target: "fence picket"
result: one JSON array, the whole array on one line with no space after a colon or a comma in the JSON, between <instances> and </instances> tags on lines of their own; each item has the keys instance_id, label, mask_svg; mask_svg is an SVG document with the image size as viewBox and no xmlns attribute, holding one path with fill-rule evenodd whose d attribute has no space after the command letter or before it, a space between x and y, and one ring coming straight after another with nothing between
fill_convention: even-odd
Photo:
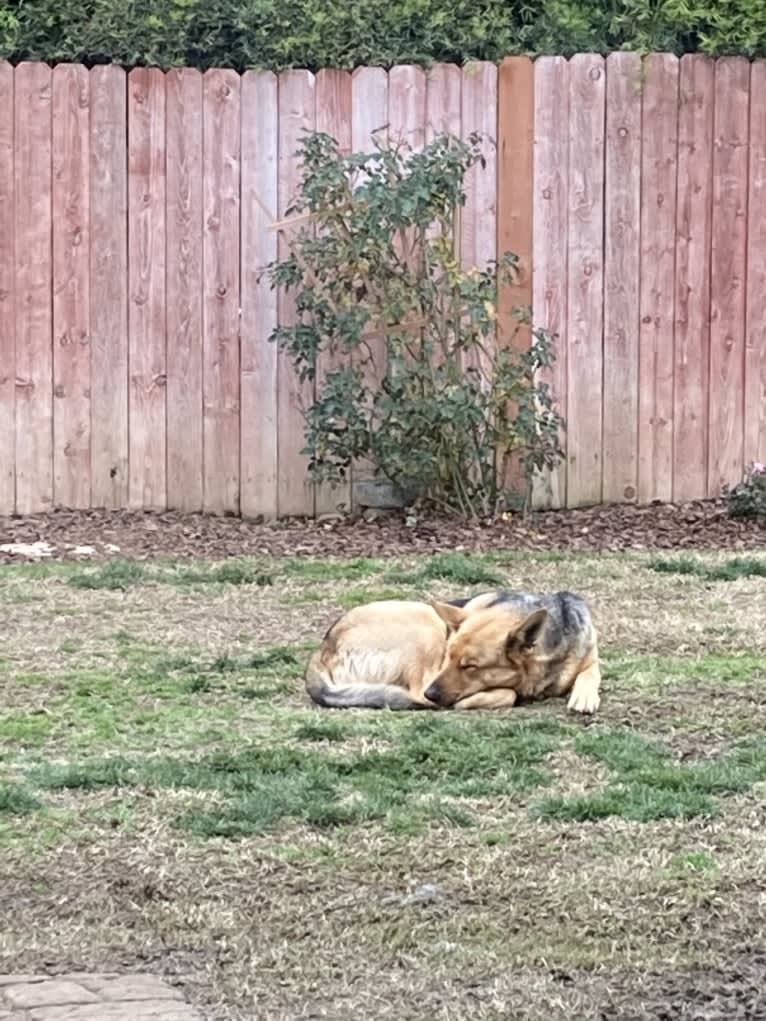
<instances>
[{"instance_id":1,"label":"fence picket","mask_svg":"<svg viewBox=\"0 0 766 1021\"><path fill-rule=\"evenodd\" d=\"M128 172L129 332L129 453L130 505L135 508L163 509L166 505L166 406L165 281L165 77L159 69L140 68L130 72L128 80Z\"/></svg>"},{"instance_id":2,"label":"fence picket","mask_svg":"<svg viewBox=\"0 0 766 1021\"><path fill-rule=\"evenodd\" d=\"M91 104L90 131L90 309L91 355L91 498L93 507L121 508L128 505L128 464L129 442L128 404L128 248L127 75L121 68L111 65L94 67L89 73Z\"/></svg>"},{"instance_id":3,"label":"fence picket","mask_svg":"<svg viewBox=\"0 0 766 1021\"><path fill-rule=\"evenodd\" d=\"M570 96L569 111L569 217L568 221L567 372L567 499L569 505L600 503L602 496L603 323L604 147L605 70L603 57L580 53L571 59L569 67Z\"/></svg>"},{"instance_id":4,"label":"fence picket","mask_svg":"<svg viewBox=\"0 0 766 1021\"><path fill-rule=\"evenodd\" d=\"M719 496L723 485L736 483L742 478L744 425L745 286L746 282L748 138L750 64L745 58L721 58L716 63L715 92L711 263L710 334L709 453L707 494L712 497Z\"/></svg>"},{"instance_id":5,"label":"fence picket","mask_svg":"<svg viewBox=\"0 0 766 1021\"><path fill-rule=\"evenodd\" d=\"M240 468L240 185L240 77L234 71L213 69L205 73L203 83L203 132L204 144L203 187L203 417L204 510L214 513L237 513L239 509Z\"/></svg>"},{"instance_id":6,"label":"fence picket","mask_svg":"<svg viewBox=\"0 0 766 1021\"><path fill-rule=\"evenodd\" d=\"M90 93L88 72L83 66L60 64L53 69L52 205L53 223L53 416L54 501L57 506L87 509L91 504L90 409L89 197L89 121Z\"/></svg>"},{"instance_id":7,"label":"fence picket","mask_svg":"<svg viewBox=\"0 0 766 1021\"><path fill-rule=\"evenodd\" d=\"M6 62L0 62L0 237L5 241L0 246L0 514L9 515L15 511L15 396L16 374L15 351L15 315L14 176L14 75L12 66Z\"/></svg>"},{"instance_id":8,"label":"fence picket","mask_svg":"<svg viewBox=\"0 0 766 1021\"><path fill-rule=\"evenodd\" d=\"M15 70L14 112L15 170L14 179L15 201L15 424L16 510L20 515L49 510L53 507L52 381L52 220L51 205L52 105L51 70L45 63L22 63Z\"/></svg>"},{"instance_id":9,"label":"fence picket","mask_svg":"<svg viewBox=\"0 0 766 1021\"><path fill-rule=\"evenodd\" d=\"M288 355L280 351L278 358L278 509L280 516L300 516L314 514L314 487L307 476L307 459L301 452L305 445L303 410L311 402L313 387L309 382L300 382ZM278 214L282 219L294 199L300 183L300 170L296 154L305 132L313 130L315 125L315 77L307 71L297 70L283 73L279 79L279 127ZM293 295L279 291L279 325L289 325L295 322L295 300ZM279 235L279 257L287 256L290 237L294 228L288 226Z\"/></svg>"},{"instance_id":10,"label":"fence picket","mask_svg":"<svg viewBox=\"0 0 766 1021\"><path fill-rule=\"evenodd\" d=\"M674 358L674 402L673 499L679 501L699 498L706 493L708 441L710 266L713 125L713 93L714 63L702 55L685 55L680 62L678 145L678 181L676 223Z\"/></svg>"},{"instance_id":11,"label":"fence picket","mask_svg":"<svg viewBox=\"0 0 766 1021\"><path fill-rule=\"evenodd\" d=\"M672 499L673 465L674 284L677 162L678 158L678 87L679 61L673 54L646 56L643 67L641 237L638 394L638 499L640 503Z\"/></svg>"},{"instance_id":12,"label":"fence picket","mask_svg":"<svg viewBox=\"0 0 766 1021\"><path fill-rule=\"evenodd\" d=\"M535 63L535 103L533 171L533 324L554 335L556 357L552 368L540 372L540 380L550 386L556 409L565 419L567 414L567 368L568 352L567 337L569 138L569 63L562 57L541 57ZM536 507L562 507L566 505L566 459L552 471L543 473L534 480L533 501ZM561 446L566 455L568 435L564 429L560 438Z\"/></svg>"},{"instance_id":13,"label":"fence picket","mask_svg":"<svg viewBox=\"0 0 766 1021\"><path fill-rule=\"evenodd\" d=\"M622 52L610 54L606 62L606 155L605 202L603 397L603 498L605 502L635 501L637 494L639 323L641 121L641 60L637 53Z\"/></svg>"},{"instance_id":14,"label":"fence picket","mask_svg":"<svg viewBox=\"0 0 766 1021\"><path fill-rule=\"evenodd\" d=\"M240 431L241 511L244 516L274 519L277 515L277 348L268 340L277 325L277 295L270 285L265 269L277 256L277 232L271 228L278 210L277 138L278 134L277 79L272 72L247 72L242 79L241 282L241 416Z\"/></svg>"},{"instance_id":15,"label":"fence picket","mask_svg":"<svg viewBox=\"0 0 766 1021\"><path fill-rule=\"evenodd\" d=\"M746 466L754 462L766 463L766 288L763 283L766 278L766 167L766 62L758 61L751 66L750 100L749 194L748 203L747 299L745 345L744 442L743 460Z\"/></svg>"},{"instance_id":16,"label":"fence picket","mask_svg":"<svg viewBox=\"0 0 766 1021\"><path fill-rule=\"evenodd\" d=\"M166 315L167 343L167 503L170 508L188 512L201 511L203 504L203 441L202 338L203 136L202 74L194 69L184 68L168 72L166 84L167 205L167 292Z\"/></svg>"}]
</instances>

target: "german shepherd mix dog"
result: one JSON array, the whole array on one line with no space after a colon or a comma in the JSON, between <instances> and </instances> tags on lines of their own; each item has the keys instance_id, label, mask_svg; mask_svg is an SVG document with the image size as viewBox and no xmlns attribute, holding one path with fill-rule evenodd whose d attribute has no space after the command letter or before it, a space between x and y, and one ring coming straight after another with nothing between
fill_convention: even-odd
<instances>
[{"instance_id":1,"label":"german shepherd mix dog","mask_svg":"<svg viewBox=\"0 0 766 1021\"><path fill-rule=\"evenodd\" d=\"M593 713L599 708L600 673L596 631L588 608L582 597L566 592L544 595L510 592L494 592L446 603L391 600L371 603L352 609L330 627L320 648L310 657L305 676L306 689L315 703L329 708L455 709L510 708L519 700L569 695L568 709L581 713Z\"/></svg>"}]
</instances>

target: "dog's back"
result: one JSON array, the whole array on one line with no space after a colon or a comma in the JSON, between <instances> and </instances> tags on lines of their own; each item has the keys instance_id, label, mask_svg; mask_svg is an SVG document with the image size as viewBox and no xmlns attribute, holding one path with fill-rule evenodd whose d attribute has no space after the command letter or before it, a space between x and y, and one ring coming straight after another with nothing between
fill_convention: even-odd
<instances>
[{"instance_id":1,"label":"dog's back","mask_svg":"<svg viewBox=\"0 0 766 1021\"><path fill-rule=\"evenodd\" d=\"M562 645L587 645L595 639L595 630L588 605L582 597L569 591L561 591L549 594L544 594L510 591L483 594L460 604L467 610L501 608L505 605L529 614L544 608L548 614L548 622L544 632L545 646L542 651L550 653Z\"/></svg>"}]
</instances>

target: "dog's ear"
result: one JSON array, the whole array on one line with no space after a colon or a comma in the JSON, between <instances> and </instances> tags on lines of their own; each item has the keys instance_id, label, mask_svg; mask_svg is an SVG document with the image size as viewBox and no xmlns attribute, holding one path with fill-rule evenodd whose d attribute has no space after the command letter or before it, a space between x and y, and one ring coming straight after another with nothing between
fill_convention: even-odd
<instances>
[{"instance_id":1,"label":"dog's ear","mask_svg":"<svg viewBox=\"0 0 766 1021\"><path fill-rule=\"evenodd\" d=\"M451 631L456 631L466 618L466 612L463 608L447 603L434 601L430 601L430 605Z\"/></svg>"},{"instance_id":2,"label":"dog's ear","mask_svg":"<svg viewBox=\"0 0 766 1021\"><path fill-rule=\"evenodd\" d=\"M538 641L547 620L548 614L547 609L541 608L530 614L518 628L508 634L506 642L506 652L530 650Z\"/></svg>"}]
</instances>

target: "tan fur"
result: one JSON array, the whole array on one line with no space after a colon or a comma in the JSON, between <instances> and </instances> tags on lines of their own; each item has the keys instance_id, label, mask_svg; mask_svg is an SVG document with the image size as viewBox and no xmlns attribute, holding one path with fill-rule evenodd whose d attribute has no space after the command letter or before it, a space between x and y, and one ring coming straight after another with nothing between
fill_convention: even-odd
<instances>
[{"instance_id":1,"label":"tan fur","mask_svg":"<svg viewBox=\"0 0 766 1021\"><path fill-rule=\"evenodd\" d=\"M599 705L600 678L596 634L589 620L576 635L568 634L551 647L548 614L544 608L525 613L517 607L497 602L495 593L485 593L469 601L463 608L443 603L390 600L372 603L352 609L330 628L320 648L310 658L306 672L306 688L312 699L320 705L336 708L360 707L400 709L447 708L469 709L510 708L520 699L570 695L569 708L575 712L594 713Z\"/></svg>"},{"instance_id":2,"label":"tan fur","mask_svg":"<svg viewBox=\"0 0 766 1021\"><path fill-rule=\"evenodd\" d=\"M566 640L551 648L540 641L547 615L546 610L536 610L530 614L521 613L516 607L501 604L488 608L458 607L434 602L433 607L450 629L443 670L425 692L426 697L445 707L467 708L496 706L500 704L514 704L517 698L532 699L543 697L570 695L568 707L575 712L594 713L599 707L600 672L595 628L584 643L578 641L570 648Z\"/></svg>"},{"instance_id":3,"label":"tan fur","mask_svg":"<svg viewBox=\"0 0 766 1021\"><path fill-rule=\"evenodd\" d=\"M423 697L423 692L440 671L446 646L446 627L436 612L429 604L413 601L390 600L371 603L352 609L329 630L320 649L311 656L306 673L306 687L312 698L320 704L334 707L369 706L395 708L435 708Z\"/></svg>"}]
</instances>

